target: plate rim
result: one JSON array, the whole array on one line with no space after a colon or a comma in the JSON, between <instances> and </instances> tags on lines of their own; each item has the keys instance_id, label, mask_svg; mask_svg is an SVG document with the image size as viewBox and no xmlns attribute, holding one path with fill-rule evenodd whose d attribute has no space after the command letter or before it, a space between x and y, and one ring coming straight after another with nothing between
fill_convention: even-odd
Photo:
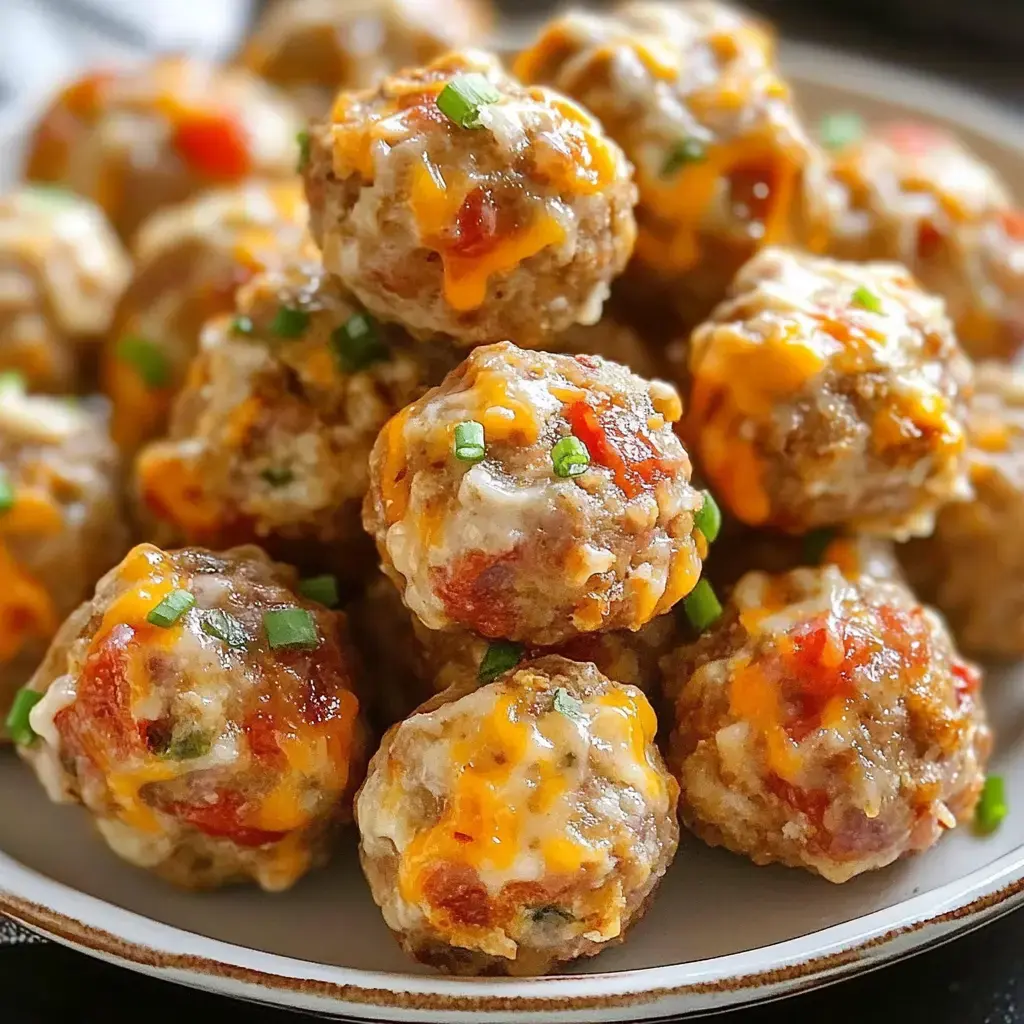
<instances>
[{"instance_id":1,"label":"plate rim","mask_svg":"<svg viewBox=\"0 0 1024 1024\"><path fill-rule=\"evenodd\" d=\"M785 994L887 963L996 918L1024 901L1024 843L962 877L871 913L781 942L689 963L578 975L514 979L480 979L365 970L315 962L258 950L197 934L130 911L48 878L0 851L0 911L36 931L88 954L173 981L269 1003L333 1013L374 1011L376 1020L430 1019L422 1015L442 1011L467 1019L496 1020L503 1014L529 1012L560 1020L584 1010L592 1021L620 1019L623 1010L662 1014L696 1013ZM896 102L946 122L957 123L1024 158L1024 117L982 93L922 72L817 43L782 41L782 62L789 77L809 83L824 82L878 102Z\"/></svg>"}]
</instances>

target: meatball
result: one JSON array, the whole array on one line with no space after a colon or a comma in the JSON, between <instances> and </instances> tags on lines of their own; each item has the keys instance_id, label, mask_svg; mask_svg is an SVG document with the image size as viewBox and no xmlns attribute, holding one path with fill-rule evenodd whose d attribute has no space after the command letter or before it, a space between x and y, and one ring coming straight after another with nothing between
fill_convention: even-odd
<instances>
[{"instance_id":1,"label":"meatball","mask_svg":"<svg viewBox=\"0 0 1024 1024\"><path fill-rule=\"evenodd\" d=\"M701 466L718 495L741 522L795 532L835 526L901 539L930 532L938 507L968 493L964 418L972 367L960 350L940 300L923 293L903 268L894 264L847 264L772 248L759 253L736 277L729 297L692 336L689 363L693 383L687 429Z\"/></svg>"},{"instance_id":2,"label":"meatball","mask_svg":"<svg viewBox=\"0 0 1024 1024\"><path fill-rule=\"evenodd\" d=\"M0 382L0 734L14 694L34 672L61 620L88 596L97 579L122 555L129 543L119 500L118 457L108 434L105 409L41 396L27 396L13 382Z\"/></svg>"},{"instance_id":3,"label":"meatball","mask_svg":"<svg viewBox=\"0 0 1024 1024\"><path fill-rule=\"evenodd\" d=\"M834 201L827 174L827 161L800 125L788 85L778 76L772 36L761 24L725 5L701 0L684 4L627 3L610 15L573 10L546 25L535 42L516 60L515 71L524 81L545 83L571 96L593 113L634 164L639 191L637 246L631 275L645 291L665 294L690 324L707 314L743 262L761 245L791 241L821 250L827 237L828 216Z\"/></svg>"},{"instance_id":4,"label":"meatball","mask_svg":"<svg viewBox=\"0 0 1024 1024\"><path fill-rule=\"evenodd\" d=\"M542 88L526 88L504 73L494 57L475 51L449 54L424 68L406 71L387 79L376 91L340 93L327 120L311 128L311 154L305 177L314 233L328 266L374 315L399 321L417 336L443 335L471 344L511 339L531 346L577 322L598 321L611 279L624 268L633 246L635 190L628 161L592 117L567 99Z\"/></svg>"},{"instance_id":5,"label":"meatball","mask_svg":"<svg viewBox=\"0 0 1024 1024\"><path fill-rule=\"evenodd\" d=\"M268 891L284 890L326 857L332 823L350 819L352 795L361 778L366 742L341 615L296 596L294 571L272 562L256 547L240 547L219 555L196 547L170 553L142 544L99 581L94 597L74 612L61 629L29 688L40 697L30 713L28 743L20 747L53 800L84 803L111 849L126 860L186 888L206 888L251 878Z\"/></svg>"},{"instance_id":6,"label":"meatball","mask_svg":"<svg viewBox=\"0 0 1024 1024\"><path fill-rule=\"evenodd\" d=\"M135 452L143 443L165 433L173 398L183 385L189 364L198 347L200 331L206 320L233 309L236 289L262 269L279 266L303 251L312 259L316 250L305 235L307 211L299 182L250 182L232 189L208 191L181 205L157 211L141 228L134 247L136 265L133 278L120 303L104 355L103 379L114 406L112 429L115 440L127 452Z\"/></svg>"},{"instance_id":7,"label":"meatball","mask_svg":"<svg viewBox=\"0 0 1024 1024\"><path fill-rule=\"evenodd\" d=\"M649 704L639 690L610 682L593 666L551 656L523 665L484 687L447 690L387 733L357 800L361 860L374 898L404 949L415 958L452 972L466 974L540 974L576 957L591 956L622 939L627 928L642 915L674 855L678 839L675 811L677 786L664 767L654 741L657 722Z\"/></svg>"},{"instance_id":8,"label":"meatball","mask_svg":"<svg viewBox=\"0 0 1024 1024\"><path fill-rule=\"evenodd\" d=\"M441 378L456 361L445 346L424 346L410 340L401 329L380 326L326 277L319 262L297 261L259 275L239 291L235 314L211 320L204 332L200 351L174 409L168 438L144 447L137 462L137 488L145 512L157 520L154 537L167 544L186 542L217 548L254 539L284 561L353 578L372 567L374 549L360 526L360 506L368 485L368 457L379 430L391 416Z\"/></svg>"},{"instance_id":9,"label":"meatball","mask_svg":"<svg viewBox=\"0 0 1024 1024\"><path fill-rule=\"evenodd\" d=\"M123 238L129 239L143 220L160 207L184 201L203 189L237 183L249 177L282 177L294 173L296 158L295 138L300 125L297 113L275 91L245 70L221 68L197 59L166 56L127 71L90 73L67 86L51 103L30 140L25 175L32 181L59 183L99 203Z\"/></svg>"},{"instance_id":10,"label":"meatball","mask_svg":"<svg viewBox=\"0 0 1024 1024\"><path fill-rule=\"evenodd\" d=\"M441 54L475 42L488 33L493 14L487 0L311 0L294 0L268 7L242 51L239 62L289 94L312 117L324 114L337 90L374 87L387 73L434 59Z\"/></svg>"},{"instance_id":11,"label":"meatball","mask_svg":"<svg viewBox=\"0 0 1024 1024\"><path fill-rule=\"evenodd\" d=\"M980 792L991 739L979 693L980 672L959 657L938 615L920 605L905 586L864 576L850 581L834 565L774 575L753 572L740 579L722 617L699 640L664 659L665 686L676 705L668 759L681 784L680 809L683 822L712 846L721 845L760 864L775 862L806 869L838 883L933 845L944 831L970 819Z\"/></svg>"},{"instance_id":12,"label":"meatball","mask_svg":"<svg viewBox=\"0 0 1024 1024\"><path fill-rule=\"evenodd\" d=\"M115 306L130 273L128 258L97 206L62 190L39 187L26 187L0 198L0 372L17 371L33 390L65 392L87 385L97 344L109 327Z\"/></svg>"},{"instance_id":13,"label":"meatball","mask_svg":"<svg viewBox=\"0 0 1024 1024\"><path fill-rule=\"evenodd\" d=\"M939 514L934 535L902 547L900 556L912 582L948 619L961 646L979 656L1018 657L1024 655L1024 536L1020 533L1024 517L1024 372L996 363L980 364L968 424L970 476L974 492L973 500L947 505Z\"/></svg>"},{"instance_id":14,"label":"meatball","mask_svg":"<svg viewBox=\"0 0 1024 1024\"><path fill-rule=\"evenodd\" d=\"M376 541L385 569L402 589L405 603L431 630L462 626L486 637L550 646L581 634L619 628L637 630L693 589L701 567L694 517L704 498L689 484L691 462L670 426L682 413L678 394L663 381L648 382L601 358L525 351L507 343L475 349L438 387L393 418L379 436L371 456L371 483L364 509L364 525Z\"/></svg>"},{"instance_id":15,"label":"meatball","mask_svg":"<svg viewBox=\"0 0 1024 1024\"><path fill-rule=\"evenodd\" d=\"M945 131L924 125L902 123L883 126L836 154L834 173L847 194L833 225L831 252L848 260L895 259L908 266L925 288L944 297L964 348L975 358L1011 358L1024 340L1024 213L1015 209L1007 187L989 167Z\"/></svg>"}]
</instances>

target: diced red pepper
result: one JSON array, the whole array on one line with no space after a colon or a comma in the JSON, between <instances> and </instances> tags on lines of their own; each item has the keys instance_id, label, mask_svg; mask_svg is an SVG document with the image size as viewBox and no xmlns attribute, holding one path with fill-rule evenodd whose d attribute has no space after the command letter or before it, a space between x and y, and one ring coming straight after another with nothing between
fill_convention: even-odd
<instances>
[{"instance_id":1,"label":"diced red pepper","mask_svg":"<svg viewBox=\"0 0 1024 1024\"><path fill-rule=\"evenodd\" d=\"M180 156L196 174L213 181L235 181L244 178L251 170L251 159L247 138L238 120L223 114L195 115L183 120L176 126L173 137L173 146Z\"/></svg>"},{"instance_id":2,"label":"diced red pepper","mask_svg":"<svg viewBox=\"0 0 1024 1024\"><path fill-rule=\"evenodd\" d=\"M247 826L242 822L247 802L238 791L221 790L216 792L213 802L192 803L177 801L163 803L160 809L178 819L191 825L210 836L227 838L241 846L256 847L280 841L287 833L258 829Z\"/></svg>"}]
</instances>

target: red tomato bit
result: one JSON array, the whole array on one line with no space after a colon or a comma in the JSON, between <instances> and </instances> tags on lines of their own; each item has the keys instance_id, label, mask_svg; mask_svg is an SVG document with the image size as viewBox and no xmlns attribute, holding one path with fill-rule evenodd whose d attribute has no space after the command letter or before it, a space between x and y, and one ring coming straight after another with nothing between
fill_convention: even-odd
<instances>
[{"instance_id":1,"label":"red tomato bit","mask_svg":"<svg viewBox=\"0 0 1024 1024\"><path fill-rule=\"evenodd\" d=\"M251 171L251 160L247 139L240 123L234 118L221 114L202 115L198 114L182 120L175 128L173 139L173 147L196 174L214 181L235 181L246 177Z\"/></svg>"}]
</instances>

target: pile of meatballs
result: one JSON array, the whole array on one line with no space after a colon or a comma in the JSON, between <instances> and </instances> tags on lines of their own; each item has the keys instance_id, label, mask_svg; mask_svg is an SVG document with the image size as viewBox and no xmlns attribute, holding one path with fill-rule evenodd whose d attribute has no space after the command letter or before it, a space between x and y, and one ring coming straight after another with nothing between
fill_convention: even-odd
<instances>
[{"instance_id":1,"label":"pile of meatballs","mask_svg":"<svg viewBox=\"0 0 1024 1024\"><path fill-rule=\"evenodd\" d=\"M31 134L23 184L0 199L0 721L52 800L82 804L115 855L188 889L245 881L279 892L322 864L353 823L367 882L388 926L413 958L465 974L541 974L619 942L650 905L681 836L841 882L930 848L950 829L1006 813L986 766L991 740L977 659L1024 656L1024 378L1012 365L1024 335L1024 217L995 173L944 131L918 124L861 125L848 115L810 132L778 67L767 27L713 0L628 4L607 14L573 10L543 26L523 53L504 61L477 48L492 24L482 0L280 0L225 67L179 56L79 78L54 98Z\"/></svg>"}]
</instances>

